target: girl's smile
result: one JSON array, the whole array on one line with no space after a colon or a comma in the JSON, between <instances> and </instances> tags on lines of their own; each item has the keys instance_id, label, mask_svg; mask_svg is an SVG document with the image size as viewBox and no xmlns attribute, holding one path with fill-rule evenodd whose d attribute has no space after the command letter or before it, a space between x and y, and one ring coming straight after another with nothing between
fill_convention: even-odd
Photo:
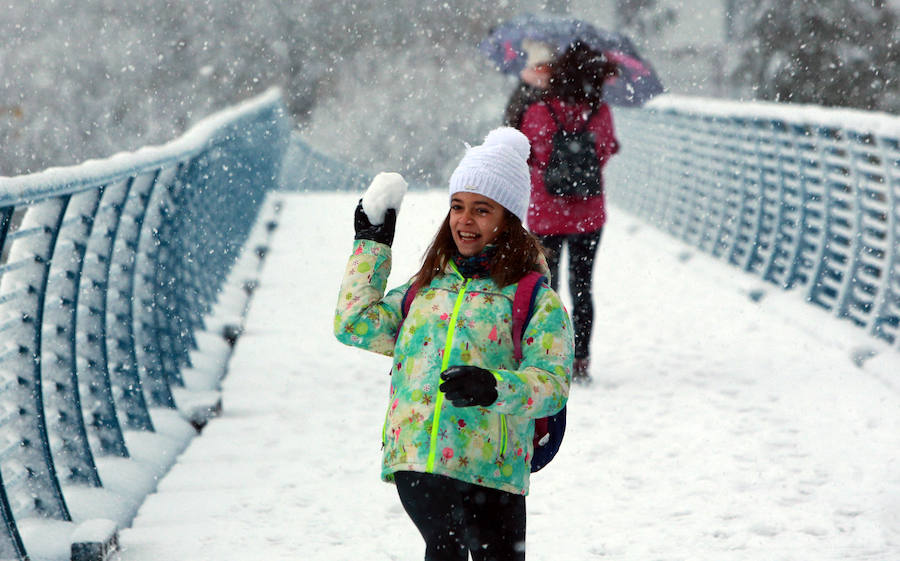
<instances>
[{"instance_id":1,"label":"girl's smile","mask_svg":"<svg viewBox=\"0 0 900 561\"><path fill-rule=\"evenodd\" d=\"M449 223L452 237L460 254L467 257L479 254L486 246L494 241L501 231L505 215L505 209L493 200L480 194L459 192L453 195L450 206Z\"/></svg>"}]
</instances>

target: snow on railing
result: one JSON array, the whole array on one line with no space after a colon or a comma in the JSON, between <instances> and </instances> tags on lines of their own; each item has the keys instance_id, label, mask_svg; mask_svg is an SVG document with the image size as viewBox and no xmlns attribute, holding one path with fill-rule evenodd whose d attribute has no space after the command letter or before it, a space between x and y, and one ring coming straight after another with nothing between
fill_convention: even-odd
<instances>
[{"instance_id":1,"label":"snow on railing","mask_svg":"<svg viewBox=\"0 0 900 561\"><path fill-rule=\"evenodd\" d=\"M120 527L129 524L143 498L216 406L218 385L233 338L240 325L249 289L233 279L245 261L255 275L260 255L242 250L253 237L268 235L265 226L252 230L269 191L276 186L291 127L278 91L273 91L202 121L181 138L166 145L26 176L0 179L0 442L0 517L0 559L68 559L72 537L93 532L76 532L77 525L99 528L98 519L109 519ZM71 552L106 551L81 544Z\"/></svg>"},{"instance_id":2,"label":"snow on railing","mask_svg":"<svg viewBox=\"0 0 900 561\"><path fill-rule=\"evenodd\" d=\"M614 115L622 150L606 168L606 188L611 201L694 246L785 289L798 291L809 301L847 319L894 347L900 347L900 140L900 118L884 114L770 103L742 103L663 96L641 109L615 109Z\"/></svg>"}]
</instances>

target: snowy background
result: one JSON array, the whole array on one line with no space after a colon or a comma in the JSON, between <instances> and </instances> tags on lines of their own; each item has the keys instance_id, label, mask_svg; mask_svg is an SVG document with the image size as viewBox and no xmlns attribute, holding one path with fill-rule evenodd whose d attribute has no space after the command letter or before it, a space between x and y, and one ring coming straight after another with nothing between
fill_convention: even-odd
<instances>
[{"instance_id":1,"label":"snowy background","mask_svg":"<svg viewBox=\"0 0 900 561\"><path fill-rule=\"evenodd\" d=\"M859 368L854 362L860 349L874 349L870 337L819 309L693 250L612 206L596 266L597 325L592 339L594 385L572 387L567 435L556 461L534 477L528 503L528 558L533 561L560 559L698 560L895 561L900 555L900 357L886 348ZM332 335L333 305L352 243L352 215L359 193L277 195L285 204L224 387L224 410L191 445L141 508L132 528L121 532L121 561L289 559L337 560L422 558L423 545L390 485L380 481L380 431L387 400L389 359L340 345ZM409 193L399 216L391 287L405 280L415 269L447 206L445 190Z\"/></svg>"},{"instance_id":2,"label":"snowy background","mask_svg":"<svg viewBox=\"0 0 900 561\"><path fill-rule=\"evenodd\" d=\"M420 0L131 0L5 0L0 17L0 175L17 175L169 141L201 118L276 85L281 87L303 136L317 148L365 170L396 169L416 183L440 184L449 173L447 161L458 154L460 138L475 142L497 124L514 81L492 70L475 47L494 24L525 11L566 10L599 26L626 32L656 69L668 90L675 94L842 105L895 112L900 111L900 41L897 17L900 0L879 1L837 0L531 0L429 2Z\"/></svg>"}]
</instances>

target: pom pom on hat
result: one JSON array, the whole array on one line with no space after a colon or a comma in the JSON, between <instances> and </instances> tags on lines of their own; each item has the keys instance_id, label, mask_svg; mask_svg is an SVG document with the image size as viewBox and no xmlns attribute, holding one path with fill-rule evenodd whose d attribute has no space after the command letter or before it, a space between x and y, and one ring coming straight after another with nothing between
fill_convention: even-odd
<instances>
[{"instance_id":1,"label":"pom pom on hat","mask_svg":"<svg viewBox=\"0 0 900 561\"><path fill-rule=\"evenodd\" d=\"M482 146L507 145L518 153L521 158L527 161L530 154L530 144L526 136L516 129L509 127L499 127L489 132L486 137Z\"/></svg>"},{"instance_id":2,"label":"pom pom on hat","mask_svg":"<svg viewBox=\"0 0 900 561\"><path fill-rule=\"evenodd\" d=\"M450 178L450 196L458 192L469 192L481 194L495 201L511 212L524 223L530 199L531 186L529 169L527 163L530 153L530 142L520 131L510 127L500 127L489 132L482 145L468 148L465 154Z\"/></svg>"}]
</instances>

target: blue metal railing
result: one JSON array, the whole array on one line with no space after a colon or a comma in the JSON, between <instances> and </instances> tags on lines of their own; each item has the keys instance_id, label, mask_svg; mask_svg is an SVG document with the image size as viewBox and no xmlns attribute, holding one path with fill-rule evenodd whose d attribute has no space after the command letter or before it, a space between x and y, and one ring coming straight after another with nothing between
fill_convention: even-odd
<instances>
[{"instance_id":1,"label":"blue metal railing","mask_svg":"<svg viewBox=\"0 0 900 561\"><path fill-rule=\"evenodd\" d=\"M182 372L191 365L191 351L196 348L195 335L216 303L222 285L242 249L268 192L276 186L291 126L278 92L273 91L201 122L180 139L165 146L16 178L0 178L0 244L4 258L0 270L0 441L0 510L6 531L0 530L0 559L26 559L28 546L17 531L16 521L39 518L68 522L74 519L66 499L66 489L73 486L102 487L103 479L97 461L105 457L129 458L128 432L154 433L153 409L177 409L173 389L183 385Z\"/></svg>"},{"instance_id":2,"label":"blue metal railing","mask_svg":"<svg viewBox=\"0 0 900 561\"><path fill-rule=\"evenodd\" d=\"M279 185L279 190L287 192L350 191L362 194L377 172L353 166L318 151L303 140L298 131L291 134L288 147L285 153ZM426 190L434 187L415 180L408 185L409 190Z\"/></svg>"},{"instance_id":3,"label":"blue metal railing","mask_svg":"<svg viewBox=\"0 0 900 561\"><path fill-rule=\"evenodd\" d=\"M287 191L350 191L363 192L374 174L358 169L336 159L325 155L315 150L302 140L298 133L293 133L286 155L282 171L281 188Z\"/></svg>"},{"instance_id":4,"label":"blue metal railing","mask_svg":"<svg viewBox=\"0 0 900 561\"><path fill-rule=\"evenodd\" d=\"M615 121L623 149L606 168L609 200L696 247L783 288L800 292L806 299L851 322L896 348L900 345L900 117L776 104L723 103L665 96L645 109L615 109Z\"/></svg>"}]
</instances>

